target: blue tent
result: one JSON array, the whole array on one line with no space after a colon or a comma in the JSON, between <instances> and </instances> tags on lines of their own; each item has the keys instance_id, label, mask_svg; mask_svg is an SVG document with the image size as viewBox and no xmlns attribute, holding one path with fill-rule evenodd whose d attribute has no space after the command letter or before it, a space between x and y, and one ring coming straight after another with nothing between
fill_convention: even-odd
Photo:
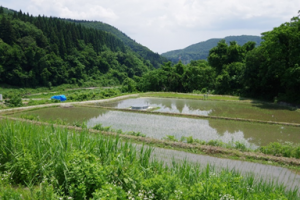
<instances>
[{"instance_id":1,"label":"blue tent","mask_svg":"<svg viewBox=\"0 0 300 200\"><path fill-rule=\"evenodd\" d=\"M67 99L65 95L55 95L57 96L52 96L51 99L59 100L62 101L66 101Z\"/></svg>"}]
</instances>

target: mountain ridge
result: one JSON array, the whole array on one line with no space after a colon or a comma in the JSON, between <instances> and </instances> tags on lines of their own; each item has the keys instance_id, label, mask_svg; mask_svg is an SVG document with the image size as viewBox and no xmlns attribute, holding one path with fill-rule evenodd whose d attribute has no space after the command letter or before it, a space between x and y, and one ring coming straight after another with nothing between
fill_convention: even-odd
<instances>
[{"instance_id":1,"label":"mountain ridge","mask_svg":"<svg viewBox=\"0 0 300 200\"><path fill-rule=\"evenodd\" d=\"M199 42L195 44L193 44L183 49L179 49L166 52L161 54L163 56L170 60L174 63L177 63L180 59L184 64L188 64L191 60L198 60L202 59L206 60L208 56L209 52L209 50L216 46L219 41L223 39L228 43L231 41L236 41L239 45L243 45L249 41L253 41L257 43L258 46L262 40L260 36L246 35L241 35L239 36L228 36L224 38L212 38L205 41Z\"/></svg>"}]
</instances>

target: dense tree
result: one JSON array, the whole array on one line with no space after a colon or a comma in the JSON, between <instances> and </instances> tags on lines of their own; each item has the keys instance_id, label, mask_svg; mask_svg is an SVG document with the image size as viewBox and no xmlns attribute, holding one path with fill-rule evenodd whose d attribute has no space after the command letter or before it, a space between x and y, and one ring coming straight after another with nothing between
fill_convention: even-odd
<instances>
[{"instance_id":1,"label":"dense tree","mask_svg":"<svg viewBox=\"0 0 300 200\"><path fill-rule=\"evenodd\" d=\"M1 37L3 41L11 45L15 42L16 38L15 39L15 35L10 19L7 18L6 15L3 14L0 23L0 39Z\"/></svg>"},{"instance_id":2,"label":"dense tree","mask_svg":"<svg viewBox=\"0 0 300 200\"><path fill-rule=\"evenodd\" d=\"M223 65L226 64L227 64L227 54L228 46L225 40L220 40L222 41L218 42L218 45L210 50L209 53L208 61L211 66L215 68L218 74L220 74L223 68Z\"/></svg>"},{"instance_id":3,"label":"dense tree","mask_svg":"<svg viewBox=\"0 0 300 200\"><path fill-rule=\"evenodd\" d=\"M195 90L199 90L200 91L204 88L207 90L214 89L215 79L215 70L204 60L201 60L197 61L193 61L188 65L186 70L184 74L183 73L182 83L186 92L191 92Z\"/></svg>"},{"instance_id":4,"label":"dense tree","mask_svg":"<svg viewBox=\"0 0 300 200\"><path fill-rule=\"evenodd\" d=\"M20 11L12 15L4 13L0 14L0 83L5 83L18 86L35 86L42 85L46 86L50 85L59 85L65 83L75 83L80 84L86 81L96 79L100 80L105 84L121 84L126 77L141 76L150 69L153 65L147 65L145 61L132 51L126 49L124 43L114 36L106 32L94 29L87 28L52 17L48 18L43 16L33 17ZM112 79L108 82L104 79Z\"/></svg>"},{"instance_id":5,"label":"dense tree","mask_svg":"<svg viewBox=\"0 0 300 200\"><path fill-rule=\"evenodd\" d=\"M291 21L273 29L273 30L262 34L264 40L259 48L252 51L247 55L245 74L245 82L247 85L247 92L268 98L268 99L272 99L276 97L282 100L291 101L300 103L300 96L298 91L300 86L299 81L299 67L300 59L299 55L300 49L300 22L299 17L293 17ZM256 83L252 80L258 81Z\"/></svg>"}]
</instances>

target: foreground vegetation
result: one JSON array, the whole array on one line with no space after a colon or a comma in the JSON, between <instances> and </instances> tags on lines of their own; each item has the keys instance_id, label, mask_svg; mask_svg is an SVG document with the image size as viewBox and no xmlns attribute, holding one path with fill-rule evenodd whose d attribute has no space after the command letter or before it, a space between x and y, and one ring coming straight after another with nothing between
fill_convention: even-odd
<instances>
[{"instance_id":1,"label":"foreground vegetation","mask_svg":"<svg viewBox=\"0 0 300 200\"><path fill-rule=\"evenodd\" d=\"M30 199L55 199L59 197L66 199L173 199L298 199L297 190L286 189L283 185L279 186L272 182L266 182L251 175L243 176L238 172L224 169L217 171L211 166L201 167L184 162L180 163L173 162L166 165L156 159L151 160L151 148L138 148L127 142L121 142L119 138L105 138L99 135L90 135L86 129L78 133L51 126L40 126L18 122L1 121L0 134L1 143L0 148L0 169L1 173L0 186L0 196L4 199L12 198L21 199L26 196Z\"/></svg>"}]
</instances>

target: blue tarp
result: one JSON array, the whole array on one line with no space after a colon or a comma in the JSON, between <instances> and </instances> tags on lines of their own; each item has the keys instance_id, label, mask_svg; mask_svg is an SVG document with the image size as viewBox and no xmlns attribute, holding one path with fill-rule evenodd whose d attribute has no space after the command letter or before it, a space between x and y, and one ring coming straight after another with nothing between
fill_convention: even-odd
<instances>
[{"instance_id":1,"label":"blue tarp","mask_svg":"<svg viewBox=\"0 0 300 200\"><path fill-rule=\"evenodd\" d=\"M52 96L51 99L59 100L62 101L66 101L67 99L65 95L55 95L57 96Z\"/></svg>"}]
</instances>

